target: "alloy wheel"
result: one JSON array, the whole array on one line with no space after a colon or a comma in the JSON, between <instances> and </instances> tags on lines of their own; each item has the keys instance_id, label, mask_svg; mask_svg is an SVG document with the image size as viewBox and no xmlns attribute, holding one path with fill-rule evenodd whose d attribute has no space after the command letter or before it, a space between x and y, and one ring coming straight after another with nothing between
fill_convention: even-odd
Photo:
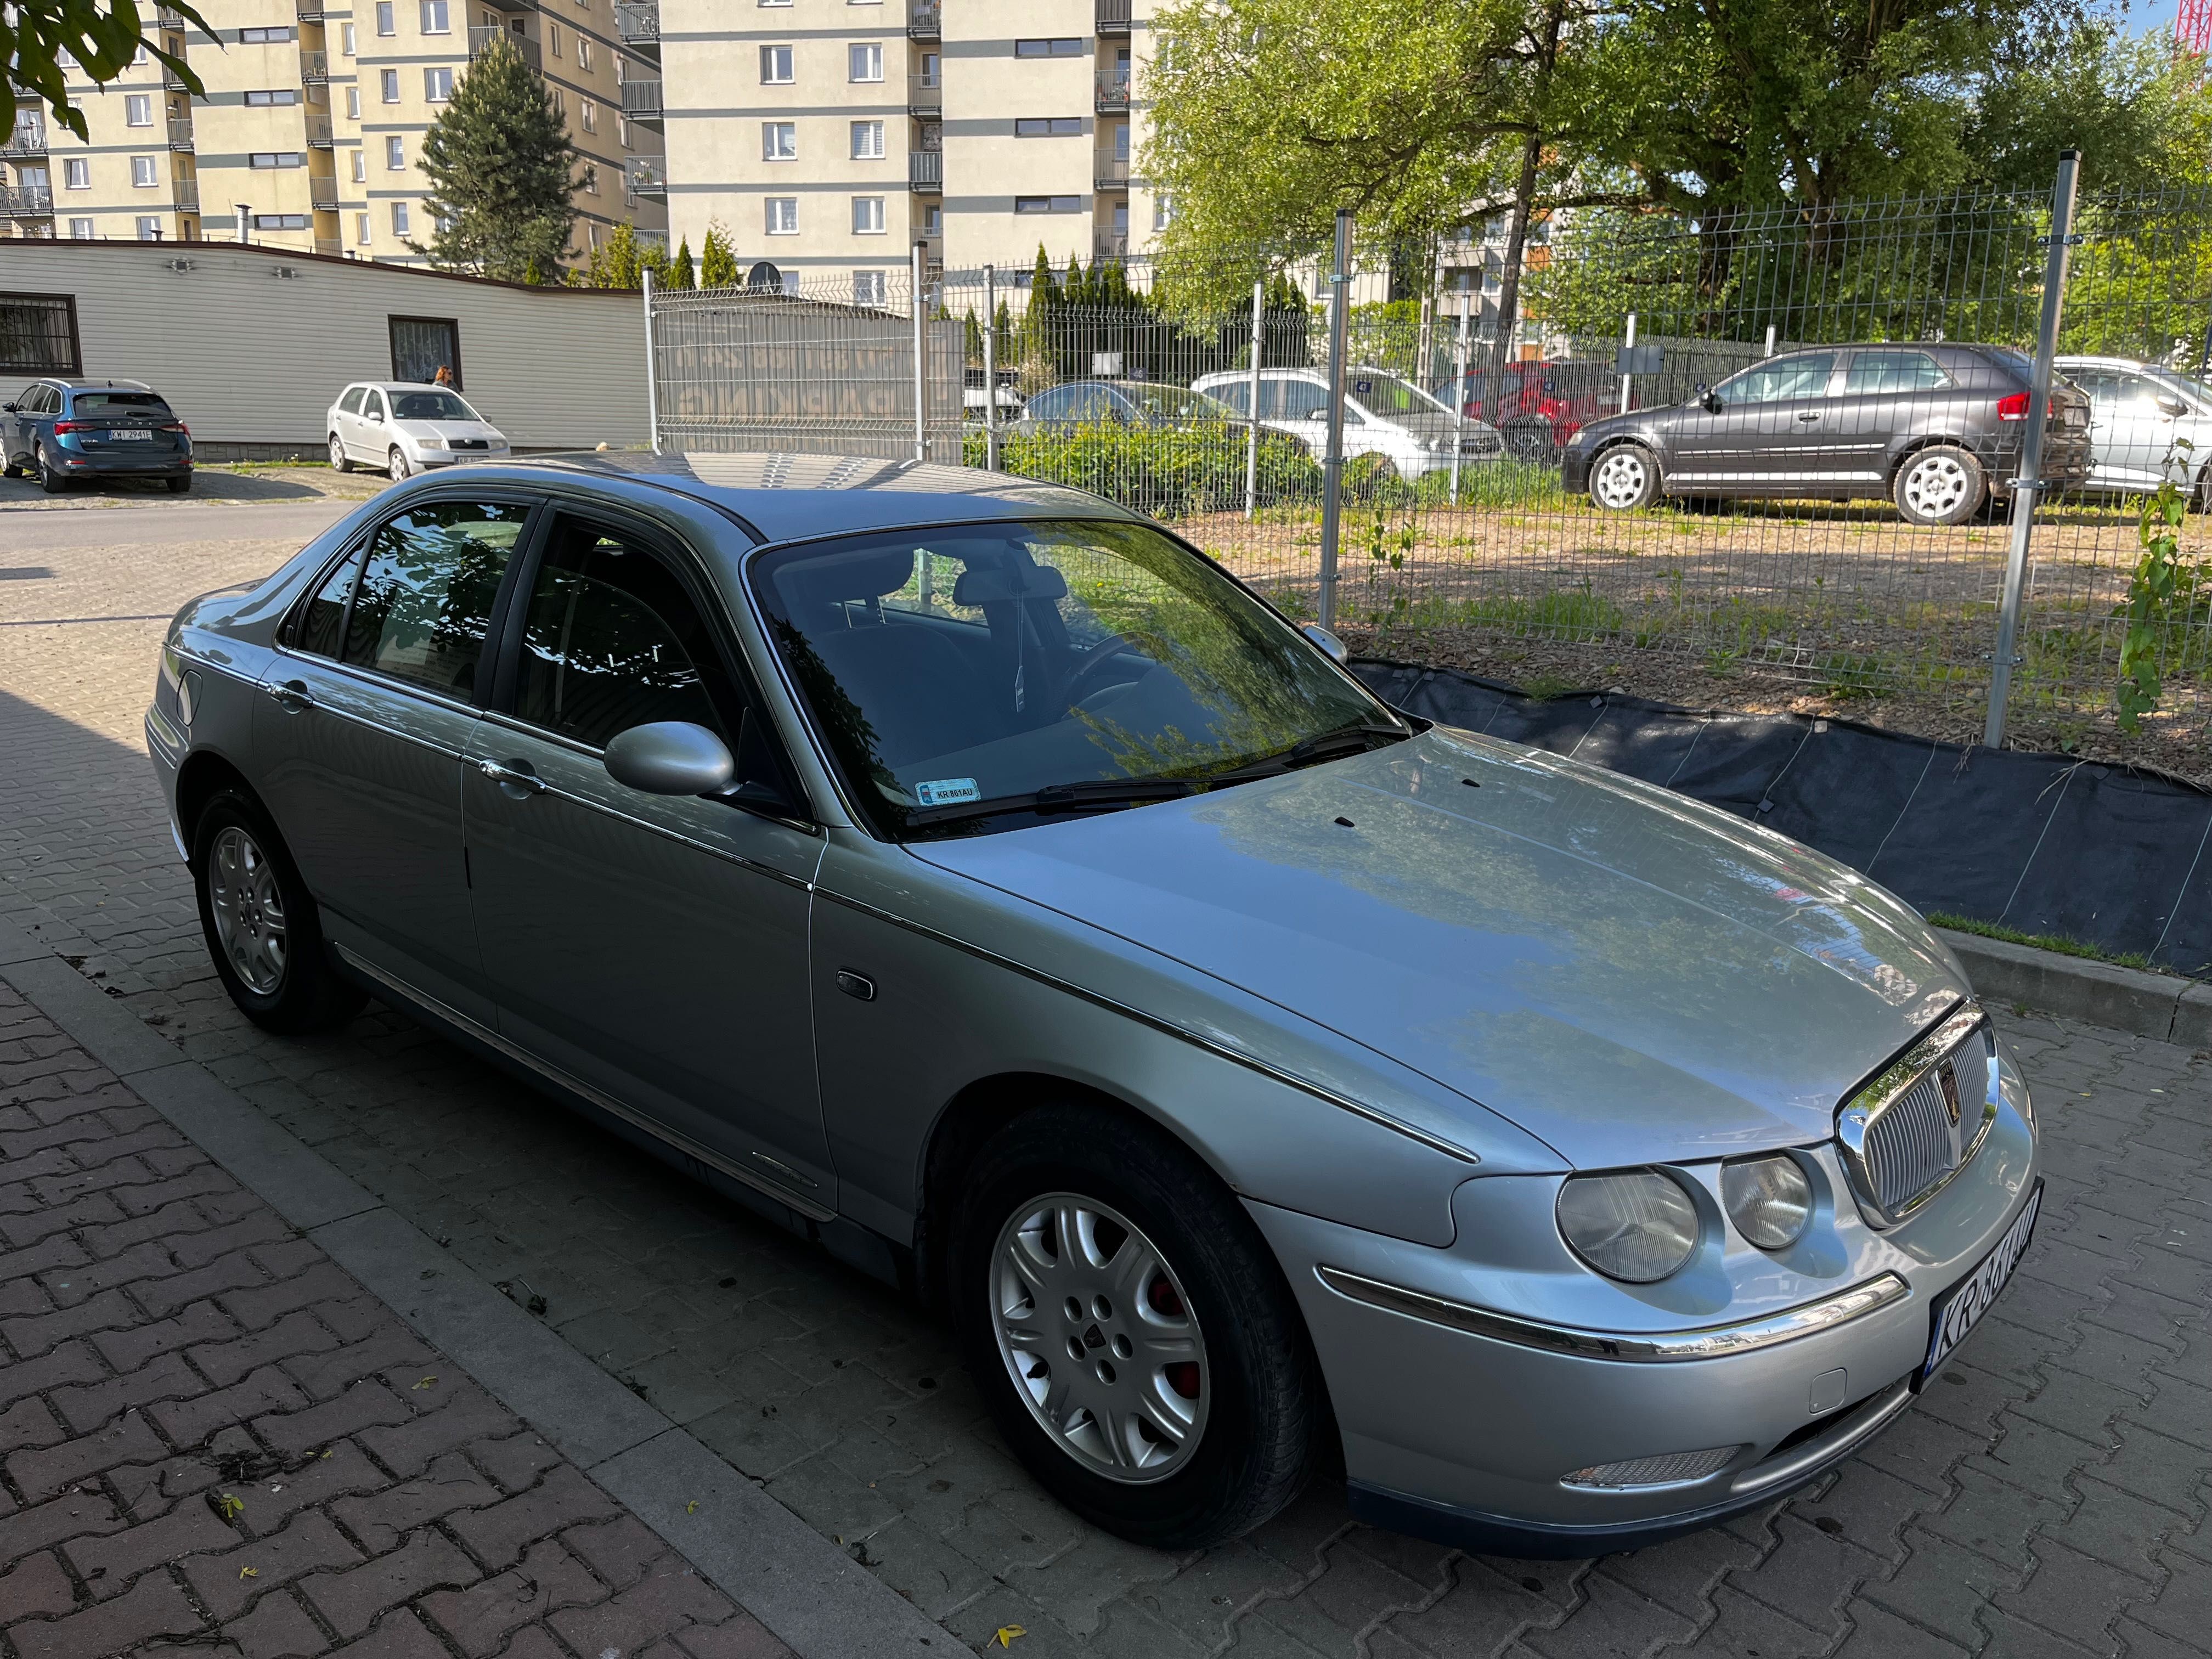
<instances>
[{"instance_id":1,"label":"alloy wheel","mask_svg":"<svg viewBox=\"0 0 2212 1659\"><path fill-rule=\"evenodd\" d=\"M1942 454L1915 462L1907 473L1903 493L1912 516L1927 520L1940 520L1955 512L1965 500L1971 483L1966 469L1954 455Z\"/></svg>"},{"instance_id":2,"label":"alloy wheel","mask_svg":"<svg viewBox=\"0 0 2212 1659\"><path fill-rule=\"evenodd\" d=\"M330 462L334 470L342 471L346 470L348 459L347 453L341 440L333 434L329 441Z\"/></svg>"},{"instance_id":3,"label":"alloy wheel","mask_svg":"<svg viewBox=\"0 0 2212 1659\"><path fill-rule=\"evenodd\" d=\"M1048 1437L1083 1468L1113 1481L1135 1485L1164 1479L1185 1467L1199 1446L1206 1422L1211 1380L1204 1339L1183 1284L1158 1248L1124 1216L1092 1198L1056 1192L1020 1205L1002 1227L991 1257L991 1310L999 1350L1017 1391Z\"/></svg>"},{"instance_id":4,"label":"alloy wheel","mask_svg":"<svg viewBox=\"0 0 2212 1659\"><path fill-rule=\"evenodd\" d=\"M1632 508L1640 501L1646 489L1646 465L1640 456L1631 450L1620 449L1610 452L1599 460L1593 479L1593 490L1602 505L1619 511Z\"/></svg>"},{"instance_id":5,"label":"alloy wheel","mask_svg":"<svg viewBox=\"0 0 2212 1659\"><path fill-rule=\"evenodd\" d=\"M249 989L263 996L274 995L283 986L288 959L289 938L283 896L272 864L250 833L235 823L222 828L210 847L206 882L217 939L229 964Z\"/></svg>"},{"instance_id":6,"label":"alloy wheel","mask_svg":"<svg viewBox=\"0 0 2212 1659\"><path fill-rule=\"evenodd\" d=\"M393 447L389 453L387 471L390 477L395 482L404 481L410 475L410 467L404 454L398 447Z\"/></svg>"}]
</instances>

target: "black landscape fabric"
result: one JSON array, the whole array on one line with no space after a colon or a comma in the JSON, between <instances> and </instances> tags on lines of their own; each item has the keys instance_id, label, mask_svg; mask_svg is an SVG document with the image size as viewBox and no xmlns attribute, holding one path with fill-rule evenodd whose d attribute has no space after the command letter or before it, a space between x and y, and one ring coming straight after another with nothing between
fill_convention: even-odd
<instances>
[{"instance_id":1,"label":"black landscape fabric","mask_svg":"<svg viewBox=\"0 0 2212 1659\"><path fill-rule=\"evenodd\" d=\"M1363 658L1352 665L1362 680L1392 705L1442 724L1534 746L1665 786L1807 843L1873 878L1921 910L1948 912L2036 934L2070 937L2112 955L2140 955L2160 967L2201 977L2212 974L2212 793L2172 777L2056 755L1945 744L1831 718L1695 711L1616 694L1582 691L1540 700L1456 671Z\"/></svg>"}]
</instances>

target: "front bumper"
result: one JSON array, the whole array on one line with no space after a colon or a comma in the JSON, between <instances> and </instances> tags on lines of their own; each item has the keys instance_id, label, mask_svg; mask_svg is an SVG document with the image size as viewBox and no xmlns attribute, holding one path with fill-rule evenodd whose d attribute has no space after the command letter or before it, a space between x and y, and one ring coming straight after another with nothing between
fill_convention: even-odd
<instances>
[{"instance_id":1,"label":"front bumper","mask_svg":"<svg viewBox=\"0 0 2212 1659\"><path fill-rule=\"evenodd\" d=\"M1932 1308L2002 1240L2034 1188L2038 1151L2024 1088L2008 1062L2002 1067L2003 1104L1983 1149L1936 1200L1891 1231L1876 1233L1859 1217L1832 1146L1803 1149L1825 1176L1819 1213L1805 1241L1771 1258L1737 1241L1657 1286L1617 1287L1575 1265L1548 1222L1557 1178L1478 1176L1459 1189L1457 1242L1441 1251L1249 1203L1300 1300L1331 1393L1356 1511L1367 1519L1485 1553L1537 1556L1594 1555L1653 1543L1777 1498L1850 1453L1911 1407L1911 1386L1930 1346ZM1720 1358L1672 1359L1627 1351L1610 1356L1450 1326L1343 1293L1322 1276L1325 1267L1554 1329L1662 1336L1747 1328L1893 1274L1905 1289L1847 1317ZM1692 1478L1607 1487L1563 1478L1596 1467L1706 1451L1726 1455Z\"/></svg>"}]
</instances>

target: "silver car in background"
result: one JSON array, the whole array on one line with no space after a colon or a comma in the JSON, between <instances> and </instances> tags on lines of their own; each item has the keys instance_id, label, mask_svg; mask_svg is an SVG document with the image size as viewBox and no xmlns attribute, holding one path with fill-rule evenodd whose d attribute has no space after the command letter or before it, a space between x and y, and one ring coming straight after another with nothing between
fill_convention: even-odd
<instances>
[{"instance_id":1,"label":"silver car in background","mask_svg":"<svg viewBox=\"0 0 2212 1659\"><path fill-rule=\"evenodd\" d=\"M325 412L327 443L331 467L343 473L359 465L386 472L395 482L427 471L465 461L508 458L509 446L505 434L487 421L452 387L422 383L362 382L348 386Z\"/></svg>"},{"instance_id":2,"label":"silver car in background","mask_svg":"<svg viewBox=\"0 0 2212 1659\"><path fill-rule=\"evenodd\" d=\"M1464 418L1407 380L1377 368L1355 367L1346 369L1343 448L1349 476L1413 480L1450 469L1455 443L1463 464L1497 461L1505 454L1503 438L1494 425ZM1322 368L1261 368L1260 378L1260 416L1262 425L1297 438L1317 459L1325 454L1329 378ZM1251 375L1249 371L1223 371L1199 377L1192 388L1224 404L1239 417L1246 416L1251 399Z\"/></svg>"},{"instance_id":3,"label":"silver car in background","mask_svg":"<svg viewBox=\"0 0 2212 1659\"><path fill-rule=\"evenodd\" d=\"M1343 668L1334 641L1303 631L1158 526L1080 492L986 473L840 457L710 455L489 465L412 482L363 505L258 586L197 599L171 625L145 729L219 973L240 1009L271 1030L301 1032L347 1018L374 993L843 1259L945 1310L997 1425L1036 1479L1076 1512L1140 1543L1184 1550L1233 1537L1279 1510L1318 1464L1341 1464L1357 1515L1486 1553L1570 1556L1635 1547L1771 1501L1844 1457L1902 1413L2006 1283L2038 1212L2038 1136L2027 1090L1952 956L1911 910L1851 872L1753 824L1593 767L1397 714Z\"/></svg>"},{"instance_id":4,"label":"silver car in background","mask_svg":"<svg viewBox=\"0 0 2212 1659\"><path fill-rule=\"evenodd\" d=\"M2212 506L2212 387L2179 371L2132 358L2068 355L2056 359L2056 369L2091 398L2092 471L2084 489L2100 495L2149 492L2169 477L2195 495L2199 506Z\"/></svg>"}]
</instances>

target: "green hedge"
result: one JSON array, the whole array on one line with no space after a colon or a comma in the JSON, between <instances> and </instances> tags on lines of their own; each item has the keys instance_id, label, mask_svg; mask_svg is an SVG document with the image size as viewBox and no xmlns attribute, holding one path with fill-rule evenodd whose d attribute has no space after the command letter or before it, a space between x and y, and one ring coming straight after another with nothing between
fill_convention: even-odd
<instances>
[{"instance_id":1,"label":"green hedge","mask_svg":"<svg viewBox=\"0 0 2212 1659\"><path fill-rule=\"evenodd\" d=\"M1230 427L1147 428L1089 423L1065 433L1042 428L1013 428L1001 434L1000 470L1024 477L1074 486L1163 520L1243 508L1248 443L1244 428ZM1261 505L1319 501L1322 472L1297 441L1284 434L1262 431L1259 448L1256 491ZM985 465L985 438L980 429L971 428L964 435L963 457L971 466Z\"/></svg>"}]
</instances>

